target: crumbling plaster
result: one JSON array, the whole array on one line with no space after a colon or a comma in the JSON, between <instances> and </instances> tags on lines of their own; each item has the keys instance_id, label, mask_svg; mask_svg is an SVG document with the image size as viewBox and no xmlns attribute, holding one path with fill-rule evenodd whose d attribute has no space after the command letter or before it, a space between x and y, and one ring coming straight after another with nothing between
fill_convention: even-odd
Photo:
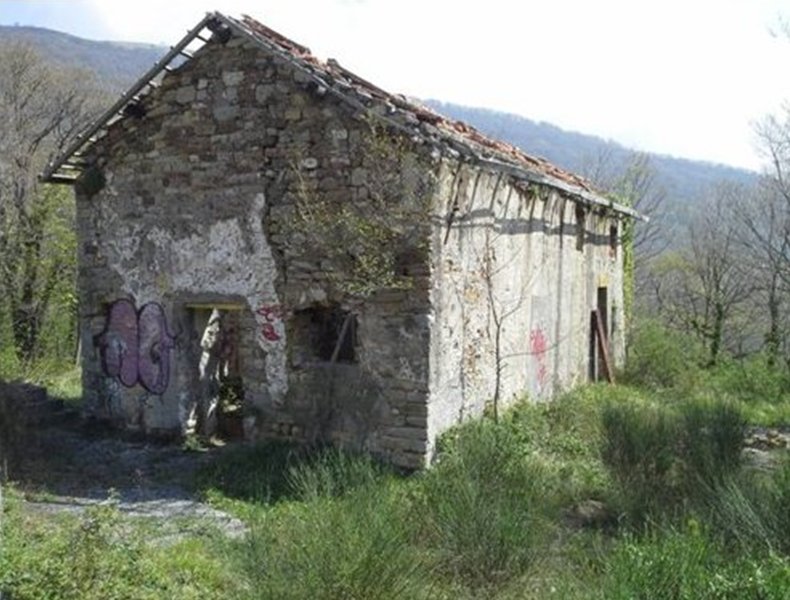
<instances>
[{"instance_id":1,"label":"crumbling plaster","mask_svg":"<svg viewBox=\"0 0 790 600\"><path fill-rule=\"evenodd\" d=\"M445 217L433 233L433 277L431 295L433 314L429 411L429 438L433 441L444 429L479 414L497 398L500 409L525 396L538 401L587 379L589 366L590 314L596 308L598 287L607 287L609 295L609 320L613 325L610 343L614 361L619 364L625 354L622 324L622 246L612 252L608 228L620 225L615 215L585 207L582 250L576 249L580 226L576 219L577 202L550 187L518 182L502 173L446 160L441 171L439 192Z\"/></svg>"}]
</instances>

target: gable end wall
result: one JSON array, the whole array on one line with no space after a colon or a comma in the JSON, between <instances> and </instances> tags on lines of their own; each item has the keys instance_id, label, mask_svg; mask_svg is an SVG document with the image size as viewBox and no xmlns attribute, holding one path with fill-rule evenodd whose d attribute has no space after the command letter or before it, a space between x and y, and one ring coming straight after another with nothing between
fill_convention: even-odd
<instances>
[{"instance_id":1,"label":"gable end wall","mask_svg":"<svg viewBox=\"0 0 790 600\"><path fill-rule=\"evenodd\" d=\"M184 428L187 409L195 403L200 347L192 305L230 304L240 307L238 345L247 409L245 432L249 438L282 438L309 442L323 440L364 449L404 467L422 467L427 453L428 332L428 260L417 255L402 267L415 275L412 289L377 293L360 303L338 291L332 280L333 267L294 226L297 199L306 182L311 195L336 204L365 202L370 193L374 157L363 149L370 125L334 98L320 95L297 69L238 38L223 46L208 44L143 100L146 116L117 121L93 149L92 164L78 185L79 284L85 396L90 413L128 429L175 434ZM167 335L172 338L165 391L155 394L138 383L127 385L108 373L101 354L101 341L108 342L108 310L120 299L139 309L151 302L161 308ZM293 315L302 309L333 304L357 314L357 363L350 365L315 364L301 359L293 341ZM151 366L149 343L141 356L128 357L125 365L133 371L162 368L161 362ZM99 170L106 182L99 192L89 189ZM123 333L134 324L114 325Z\"/></svg>"}]
</instances>

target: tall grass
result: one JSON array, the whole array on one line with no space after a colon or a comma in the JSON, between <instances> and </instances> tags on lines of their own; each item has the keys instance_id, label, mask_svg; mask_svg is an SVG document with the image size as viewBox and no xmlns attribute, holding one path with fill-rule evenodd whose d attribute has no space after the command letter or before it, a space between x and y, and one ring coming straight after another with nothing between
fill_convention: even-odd
<instances>
[{"instance_id":1,"label":"tall grass","mask_svg":"<svg viewBox=\"0 0 790 600\"><path fill-rule=\"evenodd\" d=\"M742 462L742 452L744 447L746 422L739 407L728 401L712 401L708 399L696 399L682 403L677 407L680 424L680 439L682 443L677 456L683 469L685 492L690 492L691 486L696 486L700 483L710 486L726 480L738 471Z\"/></svg>"},{"instance_id":2,"label":"tall grass","mask_svg":"<svg viewBox=\"0 0 790 600\"><path fill-rule=\"evenodd\" d=\"M723 539L745 553L769 551L790 556L790 457L786 457L775 473L767 475L761 473L747 472L736 478L732 478L723 482L711 489L706 518L713 528L720 533Z\"/></svg>"},{"instance_id":3,"label":"tall grass","mask_svg":"<svg viewBox=\"0 0 790 600\"><path fill-rule=\"evenodd\" d=\"M599 598L610 600L779 600L787 598L790 591L790 563L778 555L770 554L757 557L728 555L714 536L701 529L693 520L685 530L671 529L658 529L639 536L630 534L619 540L606 559Z\"/></svg>"},{"instance_id":4,"label":"tall grass","mask_svg":"<svg viewBox=\"0 0 790 600\"><path fill-rule=\"evenodd\" d=\"M291 490L288 481L289 468L303 454L302 450L290 444L278 442L271 442L252 446L241 446L230 448L214 461L199 472L195 484L198 491L204 495L220 495L226 498L253 504L269 504L283 497L289 497Z\"/></svg>"},{"instance_id":5,"label":"tall grass","mask_svg":"<svg viewBox=\"0 0 790 600\"><path fill-rule=\"evenodd\" d=\"M411 534L414 528L410 501L388 477L382 468L368 458L350 455L337 451L327 451L317 459L292 464L289 470L290 497L296 501L278 503L263 514L237 555L237 563L249 575L253 598L367 599L371 598L390 599L430 597L427 563L411 545Z\"/></svg>"},{"instance_id":6,"label":"tall grass","mask_svg":"<svg viewBox=\"0 0 790 600\"><path fill-rule=\"evenodd\" d=\"M291 494L294 498L304 501L339 497L355 489L374 485L389 473L385 467L366 455L359 455L332 448L324 448L308 459L293 464L288 470L287 481Z\"/></svg>"},{"instance_id":7,"label":"tall grass","mask_svg":"<svg viewBox=\"0 0 790 600\"><path fill-rule=\"evenodd\" d=\"M737 407L727 403L714 403L703 400L690 400L671 405L627 403L609 404L602 411L603 438L602 457L617 484L617 497L626 516L638 524L648 518L675 516L686 509L686 505L699 502L711 487L725 481L739 470L745 434L745 422Z\"/></svg>"},{"instance_id":8,"label":"tall grass","mask_svg":"<svg viewBox=\"0 0 790 600\"><path fill-rule=\"evenodd\" d=\"M551 501L556 485L548 476L547 470L525 452L516 434L505 425L485 420L468 424L457 431L434 467L422 480L424 526L428 544L437 559L437 567L448 576L475 586L483 586L502 582L521 574L538 559L549 534L549 518L552 510Z\"/></svg>"}]
</instances>

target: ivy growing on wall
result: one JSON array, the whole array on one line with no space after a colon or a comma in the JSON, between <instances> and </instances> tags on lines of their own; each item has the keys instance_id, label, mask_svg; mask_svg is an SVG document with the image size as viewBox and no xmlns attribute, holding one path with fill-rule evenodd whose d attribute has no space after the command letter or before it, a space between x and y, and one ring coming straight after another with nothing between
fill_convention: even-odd
<instances>
[{"instance_id":1,"label":"ivy growing on wall","mask_svg":"<svg viewBox=\"0 0 790 600\"><path fill-rule=\"evenodd\" d=\"M333 285L342 293L364 298L382 289L410 289L415 281L406 266L426 261L429 240L430 206L435 180L433 170L404 138L367 119L364 128L364 135L357 151L363 158L360 165L351 170L347 196L341 200L326 198L318 188L318 183L302 165L304 161L294 161L291 167L296 181L296 216L294 227L326 261L330 270L328 274Z\"/></svg>"}]
</instances>

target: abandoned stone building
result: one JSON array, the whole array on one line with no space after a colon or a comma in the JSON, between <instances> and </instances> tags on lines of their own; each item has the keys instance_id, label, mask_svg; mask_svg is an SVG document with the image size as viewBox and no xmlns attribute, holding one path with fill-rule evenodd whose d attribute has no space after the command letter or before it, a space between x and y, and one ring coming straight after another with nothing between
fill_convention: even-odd
<instances>
[{"instance_id":1,"label":"abandoned stone building","mask_svg":"<svg viewBox=\"0 0 790 600\"><path fill-rule=\"evenodd\" d=\"M124 428L165 435L188 432L331 443L362 449L403 467L420 468L430 459L438 435L458 422L527 395L534 400L601 374L623 357L623 223L636 213L594 193L584 180L401 97L383 91L331 60L322 63L303 47L250 18L236 19L212 12L44 171L45 181L73 184L76 192L82 358L85 407L90 414Z\"/></svg>"}]
</instances>

